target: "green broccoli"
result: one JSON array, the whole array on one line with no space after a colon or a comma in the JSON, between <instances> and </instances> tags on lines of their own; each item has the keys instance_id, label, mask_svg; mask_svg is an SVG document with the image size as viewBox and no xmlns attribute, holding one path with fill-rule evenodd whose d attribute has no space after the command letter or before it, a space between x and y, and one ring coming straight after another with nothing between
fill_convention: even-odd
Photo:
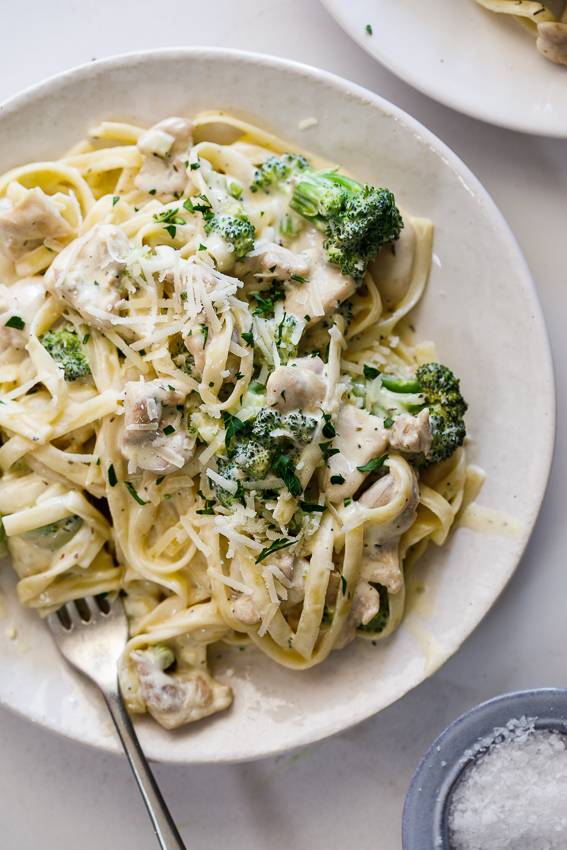
<instances>
[{"instance_id":1,"label":"green broccoli","mask_svg":"<svg viewBox=\"0 0 567 850\"><path fill-rule=\"evenodd\" d=\"M170 343L170 352L171 358L175 366L183 372L190 375L194 374L194 366L195 364L194 357L187 349L180 333L174 337Z\"/></svg>"},{"instance_id":2,"label":"green broccoli","mask_svg":"<svg viewBox=\"0 0 567 850\"><path fill-rule=\"evenodd\" d=\"M386 424L392 424L396 417L405 412L415 416L428 407L432 436L431 448L427 456L420 452L412 461L418 468L423 468L451 457L457 448L462 445L466 434L465 424L463 418L468 406L460 392L459 381L447 367L437 363L430 363L417 368L414 378L407 379L379 373L374 367L365 367L366 383L358 379L353 386L353 394L367 400L372 414L383 417Z\"/></svg>"},{"instance_id":3,"label":"green broccoli","mask_svg":"<svg viewBox=\"0 0 567 850\"><path fill-rule=\"evenodd\" d=\"M311 442L312 438L312 434L317 422L315 418L299 412L300 411L292 411L283 417L281 427L286 430L293 439L303 447Z\"/></svg>"},{"instance_id":4,"label":"green broccoli","mask_svg":"<svg viewBox=\"0 0 567 850\"><path fill-rule=\"evenodd\" d=\"M56 331L50 330L40 337L41 343L53 358L64 370L64 377L66 381L73 381L92 373L84 351L83 345L76 332L66 329Z\"/></svg>"},{"instance_id":5,"label":"green broccoli","mask_svg":"<svg viewBox=\"0 0 567 850\"><path fill-rule=\"evenodd\" d=\"M266 192L273 187L279 189L294 176L310 168L308 161L303 156L286 153L281 156L272 156L265 161L260 168L256 170L255 176L250 188L252 192L256 192L262 189Z\"/></svg>"},{"instance_id":6,"label":"green broccoli","mask_svg":"<svg viewBox=\"0 0 567 850\"><path fill-rule=\"evenodd\" d=\"M246 439L248 440L238 442L234 454L233 460L236 465L246 473L248 477L254 480L258 480L264 477L270 465L272 458L272 452L264 445L254 439Z\"/></svg>"},{"instance_id":7,"label":"green broccoli","mask_svg":"<svg viewBox=\"0 0 567 850\"><path fill-rule=\"evenodd\" d=\"M208 234L215 232L225 241L233 245L235 257L240 258L253 249L256 236L255 229L251 222L244 218L238 218L231 215L220 214L209 220L205 225L205 232Z\"/></svg>"},{"instance_id":8,"label":"green broccoli","mask_svg":"<svg viewBox=\"0 0 567 850\"><path fill-rule=\"evenodd\" d=\"M274 318L268 318L256 317L256 327L254 355L255 364L261 366L265 363L272 368L271 362L273 355L273 346L275 342L281 365L285 365L297 356L300 339L305 325L293 315L284 313L283 318L279 321Z\"/></svg>"},{"instance_id":9,"label":"green broccoli","mask_svg":"<svg viewBox=\"0 0 567 850\"><path fill-rule=\"evenodd\" d=\"M243 480L252 481L266 477L271 469L273 474L283 479L287 488L295 495L301 495L301 486L295 474L295 460L299 455L302 448L310 442L317 420L298 411L294 411L284 416L269 408L262 408L250 424L239 423L238 431L233 428L233 434L228 441L227 456L218 457L218 471L225 479L238 481L238 488L235 494L230 493L211 480L217 498L223 506L230 509L235 503L242 503L244 494Z\"/></svg>"},{"instance_id":10,"label":"green broccoli","mask_svg":"<svg viewBox=\"0 0 567 850\"><path fill-rule=\"evenodd\" d=\"M329 262L339 265L342 274L349 275L360 281L364 275L368 262L375 259L383 244L398 240L403 222L392 193L386 188L376 189L366 184L362 185L351 179L334 171L316 171L310 168L303 171L297 179L290 202L290 208L304 217L326 234L327 238L324 244Z\"/></svg>"},{"instance_id":11,"label":"green broccoli","mask_svg":"<svg viewBox=\"0 0 567 850\"><path fill-rule=\"evenodd\" d=\"M151 660L160 670L165 671L173 667L176 660L175 655L169 646L163 643L156 643L156 644L149 646L145 652L149 656Z\"/></svg>"},{"instance_id":12,"label":"green broccoli","mask_svg":"<svg viewBox=\"0 0 567 850\"><path fill-rule=\"evenodd\" d=\"M262 408L254 419L251 430L252 437L265 446L276 442L276 438L272 437L272 432L282 428L282 417L280 413L269 408Z\"/></svg>"}]
</instances>

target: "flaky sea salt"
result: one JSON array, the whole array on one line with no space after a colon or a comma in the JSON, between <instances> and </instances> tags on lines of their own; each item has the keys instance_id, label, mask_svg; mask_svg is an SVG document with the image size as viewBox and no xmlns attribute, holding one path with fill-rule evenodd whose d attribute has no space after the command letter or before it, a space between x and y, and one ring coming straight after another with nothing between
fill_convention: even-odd
<instances>
[{"instance_id":1,"label":"flaky sea salt","mask_svg":"<svg viewBox=\"0 0 567 850\"><path fill-rule=\"evenodd\" d=\"M511 720L505 728L496 729L490 741L480 742L489 748L464 772L463 777L453 793L449 815L451 850L567 850L567 736L557 732L534 729L534 719L523 719Z\"/></svg>"}]
</instances>

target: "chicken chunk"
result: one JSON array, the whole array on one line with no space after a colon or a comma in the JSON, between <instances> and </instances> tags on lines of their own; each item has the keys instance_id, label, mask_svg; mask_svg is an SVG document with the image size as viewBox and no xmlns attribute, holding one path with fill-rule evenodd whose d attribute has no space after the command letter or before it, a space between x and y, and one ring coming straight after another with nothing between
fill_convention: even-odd
<instances>
[{"instance_id":1,"label":"chicken chunk","mask_svg":"<svg viewBox=\"0 0 567 850\"><path fill-rule=\"evenodd\" d=\"M411 496L399 515L381 525L370 522L364 524L363 548L360 571L353 598L353 604L349 617L350 629L360 623L365 625L380 611L380 602L379 593L373 585L378 584L385 586L390 594L396 594L402 589L403 577L399 562L399 537L414 523L419 499L419 490L416 476L414 474ZM359 504L369 509L384 506L393 499L396 493L394 476L389 474L375 483L359 500Z\"/></svg>"},{"instance_id":2,"label":"chicken chunk","mask_svg":"<svg viewBox=\"0 0 567 850\"><path fill-rule=\"evenodd\" d=\"M126 386L124 408L124 417L121 453L129 461L139 467L160 474L167 474L183 467L194 454L195 440L189 435L184 415L177 409L185 400L188 391L173 380L173 385L157 379L149 382L129 382Z\"/></svg>"},{"instance_id":3,"label":"chicken chunk","mask_svg":"<svg viewBox=\"0 0 567 850\"><path fill-rule=\"evenodd\" d=\"M339 453L331 457L328 466L325 470L324 490L332 502L342 502L344 498L354 496L368 474L360 471L356 468L365 465L368 461L385 453L389 444L389 431L384 428L381 419L348 403L343 403L340 408L335 427L337 434L332 447L339 449ZM331 484L331 476L342 476L345 480L343 484Z\"/></svg>"},{"instance_id":4,"label":"chicken chunk","mask_svg":"<svg viewBox=\"0 0 567 850\"><path fill-rule=\"evenodd\" d=\"M254 604L250 595L246 593L242 593L233 600L232 608L235 619L244 624L251 625L259 623L261 618Z\"/></svg>"},{"instance_id":5,"label":"chicken chunk","mask_svg":"<svg viewBox=\"0 0 567 850\"><path fill-rule=\"evenodd\" d=\"M16 263L31 251L43 244L45 238L64 239L72 235L72 228L64 218L56 204L40 188L36 187L29 190L16 204L0 213L0 252Z\"/></svg>"},{"instance_id":6,"label":"chicken chunk","mask_svg":"<svg viewBox=\"0 0 567 850\"><path fill-rule=\"evenodd\" d=\"M140 136L137 143L143 162L142 167L134 179L134 183L139 190L160 195L181 195L185 189L189 179L186 172L188 153L192 146L192 135L193 125L188 119L173 117L156 124Z\"/></svg>"},{"instance_id":7,"label":"chicken chunk","mask_svg":"<svg viewBox=\"0 0 567 850\"><path fill-rule=\"evenodd\" d=\"M232 693L230 688L215 681L205 669L206 649L202 647L194 652L201 655L199 666L188 667L172 674L163 671L156 662L151 652L140 650L133 651L130 656L141 684L141 695L150 714L166 729L174 729L185 723L194 721L228 707L232 700Z\"/></svg>"},{"instance_id":8,"label":"chicken chunk","mask_svg":"<svg viewBox=\"0 0 567 850\"><path fill-rule=\"evenodd\" d=\"M31 324L46 298L46 294L41 277L24 277L9 287L0 285L0 313L12 312L23 319L27 327ZM7 320L0 317L0 322L4 326L0 326L0 352L12 348L23 348L27 340L27 330L22 331L7 327L2 323Z\"/></svg>"},{"instance_id":9,"label":"chicken chunk","mask_svg":"<svg viewBox=\"0 0 567 850\"><path fill-rule=\"evenodd\" d=\"M285 308L287 313L303 319L306 315L310 316L311 322L316 322L329 315L336 310L341 303L354 293L356 286L354 278L342 274L338 266L327 261L326 252L323 246L325 236L313 228L309 228L294 245L295 250L300 250L307 259L310 268L309 281L299 285L290 291L286 297Z\"/></svg>"},{"instance_id":10,"label":"chicken chunk","mask_svg":"<svg viewBox=\"0 0 567 850\"><path fill-rule=\"evenodd\" d=\"M279 366L271 374L267 383L267 407L284 414L300 408L307 414L318 414L326 395L327 382L324 376L324 363L319 357L305 357L296 359L285 366Z\"/></svg>"},{"instance_id":11,"label":"chicken chunk","mask_svg":"<svg viewBox=\"0 0 567 850\"><path fill-rule=\"evenodd\" d=\"M206 359L206 350L212 341L212 335L211 330L206 323L206 317L204 313L200 313L189 325L190 336L185 335L184 340L185 347L194 360L193 373L195 377L201 378L205 367Z\"/></svg>"},{"instance_id":12,"label":"chicken chunk","mask_svg":"<svg viewBox=\"0 0 567 850\"><path fill-rule=\"evenodd\" d=\"M129 244L127 236L121 228L110 224L97 224L83 236L75 240L58 255L44 276L44 286L60 300L76 309L88 323L103 330L115 329L110 318L97 316L92 310L100 310L117 316L122 302L120 279L124 269L123 259L129 251Z\"/></svg>"},{"instance_id":13,"label":"chicken chunk","mask_svg":"<svg viewBox=\"0 0 567 850\"><path fill-rule=\"evenodd\" d=\"M567 23L553 22L541 22L537 27L538 31L538 37L536 43L537 48L542 55L557 64L567 64Z\"/></svg>"},{"instance_id":14,"label":"chicken chunk","mask_svg":"<svg viewBox=\"0 0 567 850\"><path fill-rule=\"evenodd\" d=\"M429 410L426 408L415 417L406 413L400 415L396 420L390 431L390 444L393 449L399 451L408 451L414 453L424 452L427 455L431 447L432 436L429 415Z\"/></svg>"},{"instance_id":15,"label":"chicken chunk","mask_svg":"<svg viewBox=\"0 0 567 850\"><path fill-rule=\"evenodd\" d=\"M305 278L309 273L311 267L305 255L295 253L288 249L275 243L271 243L260 253L246 257L237 264L235 271L237 276L242 277L247 273L261 275L281 281L289 279L292 273Z\"/></svg>"},{"instance_id":16,"label":"chicken chunk","mask_svg":"<svg viewBox=\"0 0 567 850\"><path fill-rule=\"evenodd\" d=\"M416 232L410 220L406 217L404 221L404 228L401 232L398 240L384 245L375 260L369 264L368 268L377 286L385 308L391 309L402 301L409 288L417 243Z\"/></svg>"}]
</instances>

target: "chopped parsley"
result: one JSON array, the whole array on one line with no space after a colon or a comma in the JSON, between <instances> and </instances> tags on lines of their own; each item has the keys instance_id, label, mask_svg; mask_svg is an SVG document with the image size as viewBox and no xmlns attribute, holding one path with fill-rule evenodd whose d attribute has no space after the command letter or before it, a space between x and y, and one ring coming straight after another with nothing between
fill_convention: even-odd
<instances>
[{"instance_id":1,"label":"chopped parsley","mask_svg":"<svg viewBox=\"0 0 567 850\"><path fill-rule=\"evenodd\" d=\"M322 513L327 509L326 506L312 503L309 503L304 501L300 501L299 505L302 510L308 512L318 512Z\"/></svg>"},{"instance_id":2,"label":"chopped parsley","mask_svg":"<svg viewBox=\"0 0 567 850\"><path fill-rule=\"evenodd\" d=\"M341 475L332 475L330 479L331 484L341 485L345 483L345 478Z\"/></svg>"},{"instance_id":3,"label":"chopped parsley","mask_svg":"<svg viewBox=\"0 0 567 850\"><path fill-rule=\"evenodd\" d=\"M281 538L281 539L274 541L266 548L261 551L255 562L257 564L263 561L265 558L278 551L293 545L298 541L295 539L291 539Z\"/></svg>"},{"instance_id":4,"label":"chopped parsley","mask_svg":"<svg viewBox=\"0 0 567 850\"><path fill-rule=\"evenodd\" d=\"M369 380L373 380L380 375L380 370L372 366L364 365L364 377Z\"/></svg>"},{"instance_id":5,"label":"chopped parsley","mask_svg":"<svg viewBox=\"0 0 567 850\"><path fill-rule=\"evenodd\" d=\"M108 469L108 480L111 487L115 486L117 482L117 478L113 463L111 464Z\"/></svg>"},{"instance_id":6,"label":"chopped parsley","mask_svg":"<svg viewBox=\"0 0 567 850\"><path fill-rule=\"evenodd\" d=\"M25 326L25 321L21 317L17 316L13 316L5 323L5 327L14 328L12 329L22 330Z\"/></svg>"},{"instance_id":7,"label":"chopped parsley","mask_svg":"<svg viewBox=\"0 0 567 850\"><path fill-rule=\"evenodd\" d=\"M123 483L137 503L141 505L145 505L148 503L141 499L137 492L132 483L128 481L124 481Z\"/></svg>"},{"instance_id":8,"label":"chopped parsley","mask_svg":"<svg viewBox=\"0 0 567 850\"><path fill-rule=\"evenodd\" d=\"M367 462L365 465L357 467L358 470L362 472L372 472L376 471L382 467L388 458L388 454L383 454L382 456L374 458Z\"/></svg>"},{"instance_id":9,"label":"chopped parsley","mask_svg":"<svg viewBox=\"0 0 567 850\"><path fill-rule=\"evenodd\" d=\"M278 454L273 461L272 466L275 472L280 475L283 480L286 487L293 497L298 497L302 492L302 487L300 482L295 473L295 467L291 458L288 455Z\"/></svg>"}]
</instances>

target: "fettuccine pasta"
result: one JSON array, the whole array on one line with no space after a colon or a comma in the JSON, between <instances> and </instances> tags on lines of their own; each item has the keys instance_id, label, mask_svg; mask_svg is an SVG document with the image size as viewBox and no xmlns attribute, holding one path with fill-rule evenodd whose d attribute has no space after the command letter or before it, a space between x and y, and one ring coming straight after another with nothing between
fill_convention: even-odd
<instances>
[{"instance_id":1,"label":"fettuccine pasta","mask_svg":"<svg viewBox=\"0 0 567 850\"><path fill-rule=\"evenodd\" d=\"M170 118L147 130L124 123L103 122L61 160L20 166L0 177L0 468L0 505L6 542L17 574L19 600L44 616L81 597L123 593L131 635L120 664L121 687L130 711L149 712L168 729L228 707L232 690L212 677L207 666L207 646L221 640L241 647L252 643L278 663L296 670L312 667L357 636L377 641L390 635L403 619L404 573L431 541L442 546L481 473L466 465L461 422L451 423L451 447L435 455L440 426L423 382L441 376L445 394L458 397L458 383L437 363L433 343L418 342L407 315L424 293L431 261L432 222L398 211L388 190L371 190L340 176L334 165L303 155L276 137L225 114L205 114L193 120ZM297 190L312 187L325 174L324 204L352 209L374 197L382 205L383 249L377 243L364 260L331 246L345 213L323 225L321 212L298 206Z\"/></svg>"}]
</instances>

